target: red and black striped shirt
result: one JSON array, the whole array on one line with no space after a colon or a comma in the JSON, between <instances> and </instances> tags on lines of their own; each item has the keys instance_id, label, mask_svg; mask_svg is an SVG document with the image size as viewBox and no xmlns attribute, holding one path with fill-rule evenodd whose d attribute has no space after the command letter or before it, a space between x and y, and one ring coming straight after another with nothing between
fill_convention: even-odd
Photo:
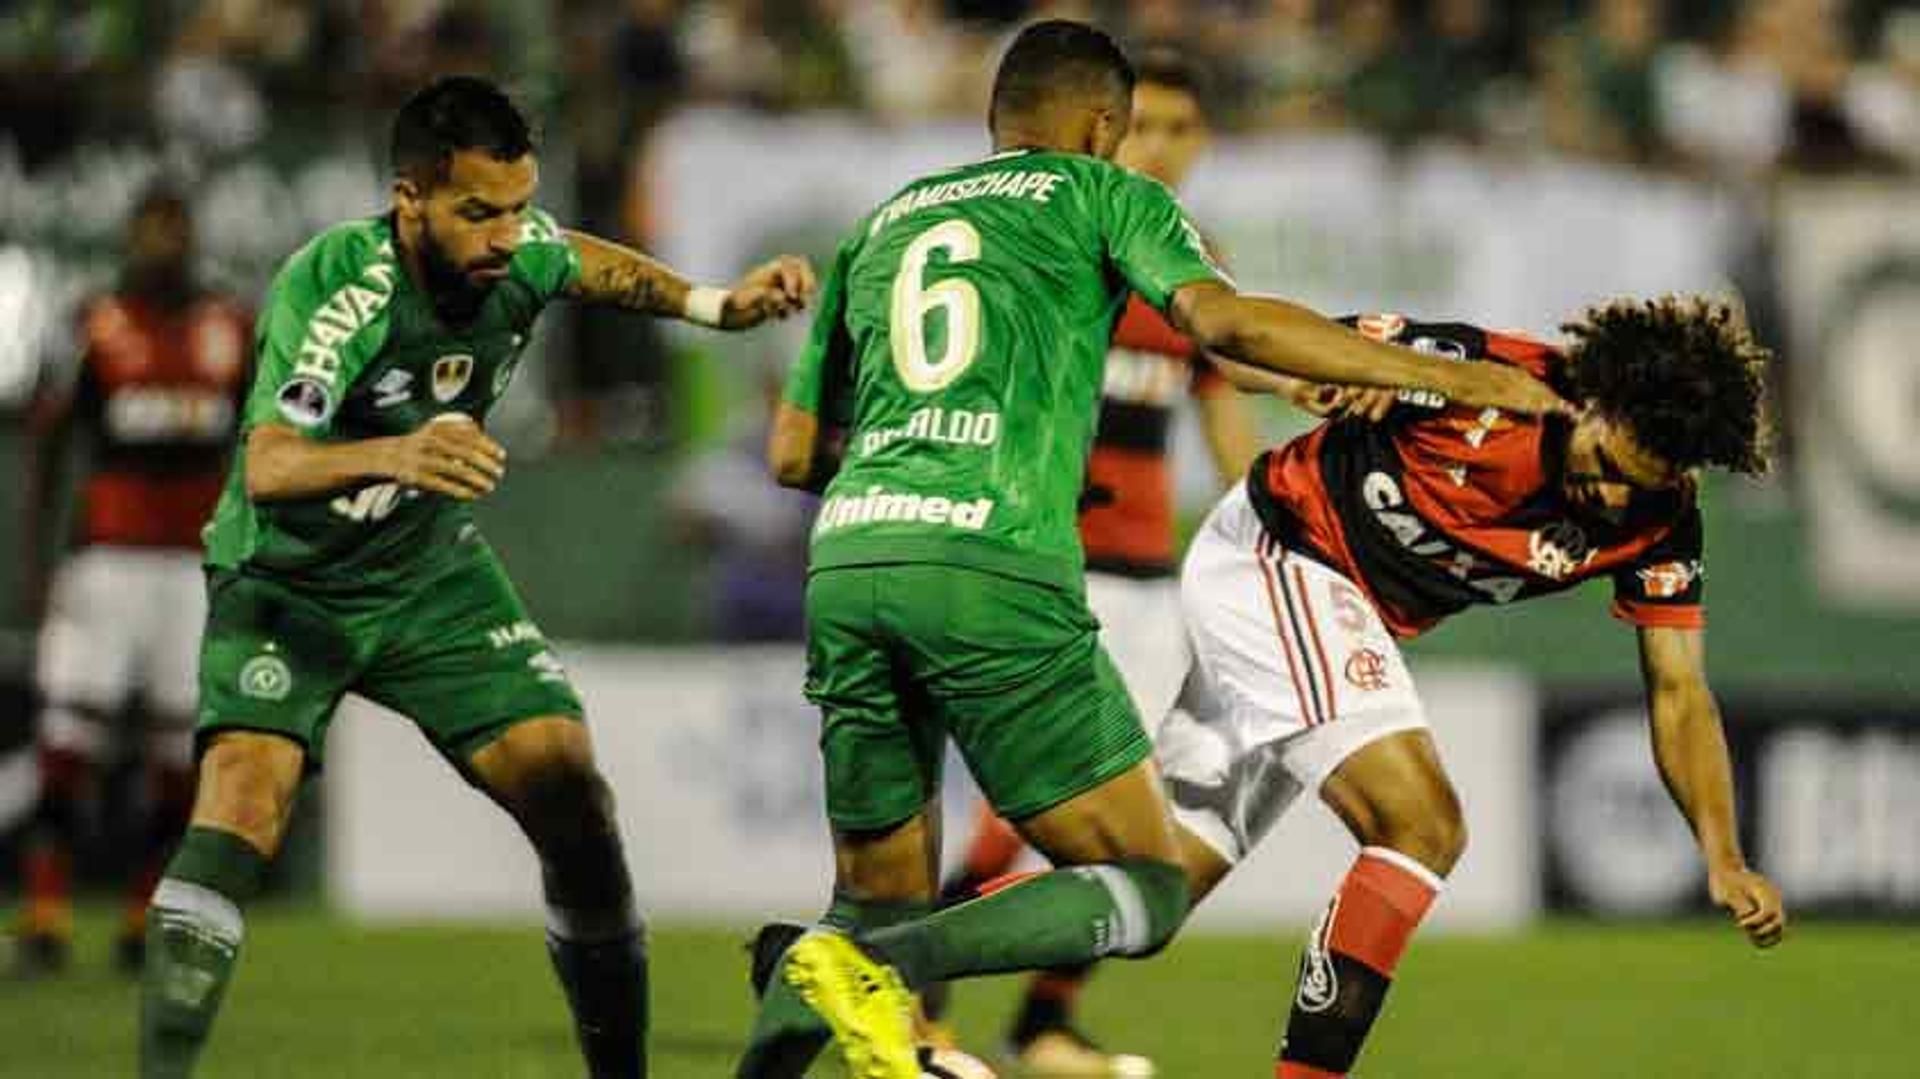
<instances>
[{"instance_id":1,"label":"red and black striped shirt","mask_svg":"<svg viewBox=\"0 0 1920 1079\"><path fill-rule=\"evenodd\" d=\"M1561 464L1568 421L1459 407L1410 391L1380 424L1353 419L1327 423L1256 460L1249 481L1250 498L1268 530L1283 543L1306 552L1360 584L1396 636L1411 637L1470 605L1506 603L1565 590L1597 576L1613 580L1615 615L1637 626L1702 626L1702 523L1693 488L1639 496L1618 525L1580 514L1564 495ZM1553 383L1564 358L1546 343L1457 323L1413 323L1392 315L1350 320L1370 336L1431 353L1513 364Z\"/></svg>"}]
</instances>

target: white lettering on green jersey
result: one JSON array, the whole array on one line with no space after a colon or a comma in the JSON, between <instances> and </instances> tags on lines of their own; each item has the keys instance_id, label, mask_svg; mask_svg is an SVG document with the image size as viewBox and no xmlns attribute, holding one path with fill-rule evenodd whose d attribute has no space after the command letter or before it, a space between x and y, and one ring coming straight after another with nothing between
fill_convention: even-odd
<instances>
[{"instance_id":1,"label":"white lettering on green jersey","mask_svg":"<svg viewBox=\"0 0 1920 1079\"><path fill-rule=\"evenodd\" d=\"M507 387L538 314L579 276L578 257L550 215L530 208L507 276L495 286L469 325L447 326L397 258L391 221L385 217L349 221L323 232L287 260L273 281L256 328L257 371L242 420L245 430L262 423L286 424L317 441L354 441L408 433L440 414L460 413L482 421ZM210 565L284 575L314 586L346 590L404 585L435 572L477 536L466 504L381 480L311 498L257 503L246 495L244 435L220 503L204 535Z\"/></svg>"},{"instance_id":2,"label":"white lettering on green jersey","mask_svg":"<svg viewBox=\"0 0 1920 1079\"><path fill-rule=\"evenodd\" d=\"M786 400L848 430L850 453L828 490L811 545L814 567L911 562L962 563L1077 591L1083 574L1076 519L1111 328L1130 290L1162 310L1182 285L1223 279L1191 224L1164 186L1089 156L1017 150L918 180L885 202L842 244L824 284L808 345L788 377Z\"/></svg>"}]
</instances>

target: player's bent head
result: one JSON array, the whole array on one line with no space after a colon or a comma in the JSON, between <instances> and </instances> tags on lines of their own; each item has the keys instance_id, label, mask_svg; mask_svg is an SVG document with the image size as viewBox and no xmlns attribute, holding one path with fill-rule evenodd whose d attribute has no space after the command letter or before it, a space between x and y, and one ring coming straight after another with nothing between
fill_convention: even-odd
<instances>
[{"instance_id":1,"label":"player's bent head","mask_svg":"<svg viewBox=\"0 0 1920 1079\"><path fill-rule=\"evenodd\" d=\"M988 126L1001 146L1031 144L1111 158L1126 130L1134 84L1134 70L1119 47L1108 35L1086 24L1067 20L1046 20L1023 29L1002 58L993 87Z\"/></svg>"},{"instance_id":2,"label":"player's bent head","mask_svg":"<svg viewBox=\"0 0 1920 1079\"><path fill-rule=\"evenodd\" d=\"M1120 164L1172 186L1179 186L1210 138L1205 85L1200 72L1182 52L1166 46L1154 46L1140 53L1134 60L1135 81L1129 130L1115 158Z\"/></svg>"},{"instance_id":3,"label":"player's bent head","mask_svg":"<svg viewBox=\"0 0 1920 1079\"><path fill-rule=\"evenodd\" d=\"M1589 408L1570 445L1569 471L1583 465L1573 458L1587 451L1580 432L1596 432L1584 441L1598 444L1600 460L1585 462L1598 474L1610 473L1639 488L1663 486L1662 475L1674 479L1709 466L1749 474L1763 474L1770 465L1770 430L1764 378L1772 354L1754 340L1741 312L1730 303L1699 297L1668 297L1655 300L1623 300L1594 308L1563 328L1571 335L1567 369L1573 399Z\"/></svg>"},{"instance_id":4,"label":"player's bent head","mask_svg":"<svg viewBox=\"0 0 1920 1079\"><path fill-rule=\"evenodd\" d=\"M507 94L489 81L469 76L450 76L432 82L403 104L394 121L391 148L396 212L402 224L403 242L419 247L438 286L483 288L504 276L521 232L521 215L530 203L538 181L537 159L529 123Z\"/></svg>"}]
</instances>

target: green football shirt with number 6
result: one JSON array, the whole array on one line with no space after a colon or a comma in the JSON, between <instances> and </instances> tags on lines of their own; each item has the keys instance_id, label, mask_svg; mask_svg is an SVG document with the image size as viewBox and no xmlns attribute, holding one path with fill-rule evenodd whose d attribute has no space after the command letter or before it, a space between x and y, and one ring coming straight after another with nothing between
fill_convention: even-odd
<instances>
[{"instance_id":1,"label":"green football shirt with number 6","mask_svg":"<svg viewBox=\"0 0 1920 1079\"><path fill-rule=\"evenodd\" d=\"M1138 763L1150 747L1083 600L1083 564L1076 522L1110 334L1130 291L1163 310L1182 285L1225 279L1166 187L1095 157L1018 149L918 180L869 214L842 245L828 274L808 345L790 373L785 400L849 434L843 462L824 495L811 542L808 695L824 709L829 816L843 829L885 828L917 812L937 783L940 735L951 732L990 801L1014 820L1050 807Z\"/></svg>"}]
</instances>

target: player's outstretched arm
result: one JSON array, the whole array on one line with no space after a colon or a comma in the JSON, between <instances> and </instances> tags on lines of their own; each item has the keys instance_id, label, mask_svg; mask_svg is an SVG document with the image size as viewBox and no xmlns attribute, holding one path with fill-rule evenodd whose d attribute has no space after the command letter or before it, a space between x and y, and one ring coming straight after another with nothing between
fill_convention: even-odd
<instances>
[{"instance_id":1,"label":"player's outstretched arm","mask_svg":"<svg viewBox=\"0 0 1920 1079\"><path fill-rule=\"evenodd\" d=\"M1323 419L1355 417L1377 422L1387 417L1396 401L1398 390L1385 388L1340 386L1313 382L1242 363L1218 354L1209 354L1208 358L1229 383L1246 392L1271 394L1310 414Z\"/></svg>"},{"instance_id":2,"label":"player's outstretched arm","mask_svg":"<svg viewBox=\"0 0 1920 1079\"><path fill-rule=\"evenodd\" d=\"M1273 298L1244 296L1215 279L1186 285L1175 292L1168 311L1176 325L1205 348L1241 364L1323 384L1430 390L1463 405L1500 408L1525 413L1573 413L1572 406L1527 372L1507 365L1436 358L1372 340L1299 305Z\"/></svg>"},{"instance_id":3,"label":"player's outstretched arm","mask_svg":"<svg viewBox=\"0 0 1920 1079\"><path fill-rule=\"evenodd\" d=\"M260 502L315 497L350 488L359 483L384 480L469 502L491 493L504 474L506 451L471 420L461 415L457 420L430 421L407 435L331 443L310 439L291 427L266 422L253 427L247 438L245 480L248 497Z\"/></svg>"},{"instance_id":4,"label":"player's outstretched arm","mask_svg":"<svg viewBox=\"0 0 1920 1079\"><path fill-rule=\"evenodd\" d=\"M1641 664L1647 691L1654 755L1665 785L1695 834L1709 873L1709 889L1714 902L1726 908L1756 947L1768 948L1780 942L1787 922L1779 891L1770 881L1747 866L1737 833L1731 772L1720 712L1705 678L1703 636L1699 629L1644 627L1639 630Z\"/></svg>"},{"instance_id":5,"label":"player's outstretched arm","mask_svg":"<svg viewBox=\"0 0 1920 1079\"><path fill-rule=\"evenodd\" d=\"M638 251L589 234L568 230L565 236L580 258L581 272L566 294L585 302L609 304L633 311L729 330L752 328L771 318L783 319L805 307L817 286L811 264L798 256L779 256L747 272L730 287L695 286L670 267Z\"/></svg>"}]
</instances>

